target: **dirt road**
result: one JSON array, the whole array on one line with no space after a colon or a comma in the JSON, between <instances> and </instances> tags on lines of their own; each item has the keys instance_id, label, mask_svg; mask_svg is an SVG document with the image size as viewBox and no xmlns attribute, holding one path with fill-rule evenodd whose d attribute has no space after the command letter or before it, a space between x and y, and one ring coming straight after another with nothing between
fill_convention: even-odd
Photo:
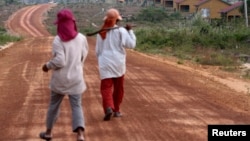
<instances>
[{"instance_id":1,"label":"dirt road","mask_svg":"<svg viewBox=\"0 0 250 141\"><path fill-rule=\"evenodd\" d=\"M184 65L178 65L174 62L155 57L151 57L138 53L134 51L128 50L127 71L125 78L125 96L121 109L124 115L122 118L115 118L108 122L102 121L103 115L101 103L101 96L99 92L99 81L97 62L94 51L95 38L88 38L90 49L89 55L86 62L85 72L88 89L84 94L83 101L86 123L86 131L85 135L87 141L207 141L207 124L250 124L250 98L248 90L249 83L224 74L217 71L206 71L197 67L192 67ZM45 130L45 119L49 96L48 84L50 77L50 73L42 73L41 66L50 58L51 44L53 37L47 32L42 24L42 15L52 5L36 5L21 9L11 17L6 26L13 32L25 36L25 40L15 43L9 48L4 49L0 53L0 121L1 128L0 133L1 141L41 141L38 137L39 132ZM75 141L75 136L71 131L71 112L67 97L62 104L61 113L53 131L54 141Z\"/></svg>"}]
</instances>

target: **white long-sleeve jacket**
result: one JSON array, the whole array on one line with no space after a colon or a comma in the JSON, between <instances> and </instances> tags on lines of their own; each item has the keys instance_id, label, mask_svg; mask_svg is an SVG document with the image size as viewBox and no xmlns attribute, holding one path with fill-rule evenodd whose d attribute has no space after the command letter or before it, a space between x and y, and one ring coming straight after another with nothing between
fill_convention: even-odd
<instances>
[{"instance_id":1,"label":"white long-sleeve jacket","mask_svg":"<svg viewBox=\"0 0 250 141\"><path fill-rule=\"evenodd\" d=\"M62 94L81 94L86 90L86 86L84 78L84 71L83 73L84 62L87 56L89 47L86 38L83 34L79 33L78 34L75 38L71 40L66 42L62 42L58 35L55 37L53 42L52 53L53 58L49 61L46 64L47 68L53 70L50 82L50 89L55 92Z\"/></svg>"},{"instance_id":2,"label":"white long-sleeve jacket","mask_svg":"<svg viewBox=\"0 0 250 141\"><path fill-rule=\"evenodd\" d=\"M128 31L125 28L121 27L119 28L113 29L107 32L106 37L104 41L98 33L97 37L96 50L96 55L98 59L98 63L100 76L101 79L110 78L114 78L119 77L125 74L126 70L126 49L124 48L131 48L129 49L135 48L136 44L136 37L132 29Z\"/></svg>"}]
</instances>

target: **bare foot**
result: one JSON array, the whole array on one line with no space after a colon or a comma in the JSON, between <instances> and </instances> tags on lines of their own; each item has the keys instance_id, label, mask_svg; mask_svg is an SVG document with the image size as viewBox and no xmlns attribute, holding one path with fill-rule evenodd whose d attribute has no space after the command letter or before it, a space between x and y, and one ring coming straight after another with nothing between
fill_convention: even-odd
<instances>
[{"instance_id":1,"label":"bare foot","mask_svg":"<svg viewBox=\"0 0 250 141\"><path fill-rule=\"evenodd\" d=\"M80 128L78 128L77 133L77 141L84 141L84 129Z\"/></svg>"},{"instance_id":2,"label":"bare foot","mask_svg":"<svg viewBox=\"0 0 250 141\"><path fill-rule=\"evenodd\" d=\"M77 141L84 141L84 136L82 135L78 135L77 137Z\"/></svg>"}]
</instances>

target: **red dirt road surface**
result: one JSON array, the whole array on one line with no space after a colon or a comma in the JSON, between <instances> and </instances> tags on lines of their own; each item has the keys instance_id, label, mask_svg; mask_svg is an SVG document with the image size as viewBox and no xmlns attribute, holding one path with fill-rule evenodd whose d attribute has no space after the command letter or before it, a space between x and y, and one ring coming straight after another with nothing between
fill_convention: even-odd
<instances>
[{"instance_id":1,"label":"red dirt road surface","mask_svg":"<svg viewBox=\"0 0 250 141\"><path fill-rule=\"evenodd\" d=\"M88 38L90 50L85 67L85 76L88 88L83 97L83 102L86 124L86 128L85 137L87 141L207 141L207 125L212 124L250 124L250 98L249 91L250 83L242 80L232 75L211 69L206 69L189 65L179 65L175 62L157 57L145 55L132 50L128 50L127 55L127 71L125 77L125 96L121 108L121 112L125 115L121 118L112 118L111 121L105 122L103 120L102 102L99 87L100 83L96 57L94 53L95 43L95 37ZM42 20L46 12L52 5L46 4L42 5L29 6L18 11L8 20L7 26L12 33L23 35L25 39L15 43L10 47L0 51L0 124L1 128L0 133L0 137L1 141L41 141L38 136L39 132L45 130L45 119L49 98L49 90L48 85L51 72L45 74L40 67L50 58L51 45L53 38L46 30L42 24ZM54 141L76 141L75 136L71 130L71 112L68 100L66 97L62 104L60 116L54 127L53 133Z\"/></svg>"}]
</instances>

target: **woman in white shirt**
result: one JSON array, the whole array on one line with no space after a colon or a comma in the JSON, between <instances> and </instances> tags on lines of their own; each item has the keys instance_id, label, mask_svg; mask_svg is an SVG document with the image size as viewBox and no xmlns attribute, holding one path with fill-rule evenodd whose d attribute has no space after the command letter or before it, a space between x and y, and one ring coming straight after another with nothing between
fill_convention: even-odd
<instances>
[{"instance_id":1,"label":"woman in white shirt","mask_svg":"<svg viewBox=\"0 0 250 141\"><path fill-rule=\"evenodd\" d=\"M124 77L126 70L126 48L135 48L136 44L136 37L133 31L131 25L127 24L125 28L121 27L118 27L117 22L123 19L122 18L117 10L111 7L107 12L104 18L104 23L101 31L97 36L96 51L96 55L98 59L99 70L101 82L100 88L102 97L103 105L103 109L105 114L104 121L110 120L112 115L115 117L121 117L120 108L124 94Z\"/></svg>"},{"instance_id":2,"label":"woman in white shirt","mask_svg":"<svg viewBox=\"0 0 250 141\"><path fill-rule=\"evenodd\" d=\"M83 68L84 66L84 62L87 56L88 52L88 44L85 36L77 31L75 19L71 10L67 9L63 9L57 13L57 20L55 23L57 26L57 36L54 38L52 52L52 59L43 65L43 71L47 72L52 69L52 74L50 82L51 95L50 100L46 121L46 131L39 134L40 138L46 140L52 140L52 129L55 122L59 113L59 109L62 101L65 95L68 95L72 111L72 128L73 132L77 133L77 141L83 141L84 139L83 133L85 128L85 124L83 111L82 106L82 95L86 89L86 84L85 84Z\"/></svg>"}]
</instances>

